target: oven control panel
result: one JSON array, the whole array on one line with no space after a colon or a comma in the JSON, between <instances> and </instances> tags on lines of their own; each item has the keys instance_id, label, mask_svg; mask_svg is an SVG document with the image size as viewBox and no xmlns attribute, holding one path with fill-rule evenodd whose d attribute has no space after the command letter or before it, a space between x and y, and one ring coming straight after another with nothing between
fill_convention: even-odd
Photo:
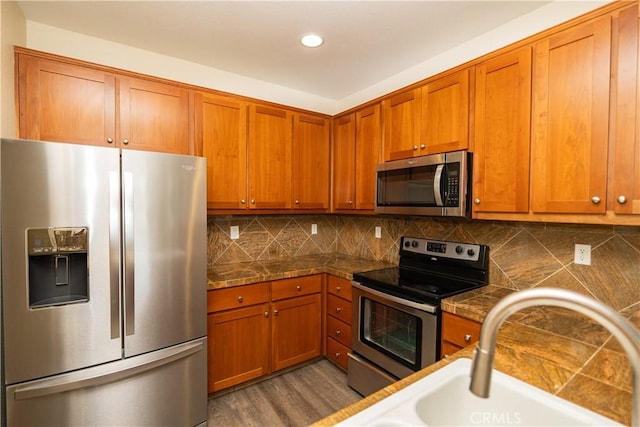
<instances>
[{"instance_id":1,"label":"oven control panel","mask_svg":"<svg viewBox=\"0 0 640 427\"><path fill-rule=\"evenodd\" d=\"M480 249L480 245L467 243L439 241L420 238L403 237L402 242L402 249L406 251L412 252L417 254L430 255L452 259L475 261L479 260Z\"/></svg>"}]
</instances>

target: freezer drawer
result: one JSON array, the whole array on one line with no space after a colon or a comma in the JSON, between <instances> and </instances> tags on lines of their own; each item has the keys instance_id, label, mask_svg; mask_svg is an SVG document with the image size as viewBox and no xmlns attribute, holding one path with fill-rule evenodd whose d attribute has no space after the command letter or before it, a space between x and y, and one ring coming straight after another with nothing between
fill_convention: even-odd
<instances>
[{"instance_id":1,"label":"freezer drawer","mask_svg":"<svg viewBox=\"0 0 640 427\"><path fill-rule=\"evenodd\" d=\"M207 419L206 360L206 337L150 353L91 368L7 387L6 394L6 408L7 425L49 426L53 425L76 426L192 426L204 423Z\"/></svg>"}]
</instances>

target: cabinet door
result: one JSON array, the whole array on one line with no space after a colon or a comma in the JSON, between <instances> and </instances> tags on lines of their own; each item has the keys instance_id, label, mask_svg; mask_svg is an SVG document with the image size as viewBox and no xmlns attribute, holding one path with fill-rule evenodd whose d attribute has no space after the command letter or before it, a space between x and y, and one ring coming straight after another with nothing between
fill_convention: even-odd
<instances>
[{"instance_id":1,"label":"cabinet door","mask_svg":"<svg viewBox=\"0 0 640 427\"><path fill-rule=\"evenodd\" d=\"M419 148L420 144L422 97L422 93L421 89L416 89L388 98L383 101L384 131L384 161L408 158L427 153L420 153Z\"/></svg>"},{"instance_id":2,"label":"cabinet door","mask_svg":"<svg viewBox=\"0 0 640 427\"><path fill-rule=\"evenodd\" d=\"M640 131L638 111L638 102L640 102L640 87L638 80L638 9L635 5L621 11L616 19L617 51L614 55L615 61L615 85L612 89L616 95L614 107L615 127L615 139L613 155L613 176L611 200L613 211L617 214L640 214Z\"/></svg>"},{"instance_id":3,"label":"cabinet door","mask_svg":"<svg viewBox=\"0 0 640 427\"><path fill-rule=\"evenodd\" d=\"M356 131L355 118L354 113L349 115L337 118L334 122L333 157L333 205L335 210L343 210L354 209L355 195L355 172L356 162L355 155L356 151L355 142Z\"/></svg>"},{"instance_id":4,"label":"cabinet door","mask_svg":"<svg viewBox=\"0 0 640 427\"><path fill-rule=\"evenodd\" d=\"M19 137L27 139L75 143L89 145L106 146L113 145L116 137L115 126L115 77L104 72L34 57L27 55L17 54L18 71Z\"/></svg>"},{"instance_id":5,"label":"cabinet door","mask_svg":"<svg viewBox=\"0 0 640 427\"><path fill-rule=\"evenodd\" d=\"M283 300L272 304L273 312L272 339L273 348L272 365L274 371L288 367L320 355L322 351L321 346L321 298L319 294Z\"/></svg>"},{"instance_id":6,"label":"cabinet door","mask_svg":"<svg viewBox=\"0 0 640 427\"><path fill-rule=\"evenodd\" d=\"M531 89L531 47L526 47L516 51L509 52L476 66L475 115L475 149L473 161L474 185L473 189L474 201L473 209L477 212L529 212L529 168Z\"/></svg>"},{"instance_id":7,"label":"cabinet door","mask_svg":"<svg viewBox=\"0 0 640 427\"><path fill-rule=\"evenodd\" d=\"M147 80L128 78L121 78L119 82L120 106L120 131L119 140L124 148L180 154L194 154L189 139L189 91L180 87Z\"/></svg>"},{"instance_id":8,"label":"cabinet door","mask_svg":"<svg viewBox=\"0 0 640 427\"><path fill-rule=\"evenodd\" d=\"M254 105L250 105L249 122L249 181L250 209L287 209L291 207L291 170L292 134L292 113L286 110Z\"/></svg>"},{"instance_id":9,"label":"cabinet door","mask_svg":"<svg viewBox=\"0 0 640 427\"><path fill-rule=\"evenodd\" d=\"M208 392L214 392L265 375L269 373L269 323L269 303L250 307L208 314Z\"/></svg>"},{"instance_id":10,"label":"cabinet door","mask_svg":"<svg viewBox=\"0 0 640 427\"><path fill-rule=\"evenodd\" d=\"M294 209L329 209L330 155L329 121L325 118L299 114L294 114L293 168L293 188Z\"/></svg>"},{"instance_id":11,"label":"cabinet door","mask_svg":"<svg viewBox=\"0 0 640 427\"><path fill-rule=\"evenodd\" d=\"M533 99L532 124L533 130L532 149L532 211L542 213L605 213L606 202L610 63L611 17L607 16L558 33L535 44L534 49Z\"/></svg>"},{"instance_id":12,"label":"cabinet door","mask_svg":"<svg viewBox=\"0 0 640 427\"><path fill-rule=\"evenodd\" d=\"M356 155L355 159L356 171L355 177L356 181L355 187L356 205L356 209L367 210L373 210L375 206L376 165L379 161L380 145L380 105L375 105L356 112Z\"/></svg>"},{"instance_id":13,"label":"cabinet door","mask_svg":"<svg viewBox=\"0 0 640 427\"><path fill-rule=\"evenodd\" d=\"M201 148L203 156L207 158L207 209L246 209L247 189L247 104L233 99L220 97L198 93L195 97L195 131L196 145Z\"/></svg>"},{"instance_id":14,"label":"cabinet door","mask_svg":"<svg viewBox=\"0 0 640 427\"><path fill-rule=\"evenodd\" d=\"M468 149L469 111L469 70L465 69L448 76L435 80L422 87L422 129L419 154L421 155Z\"/></svg>"}]
</instances>

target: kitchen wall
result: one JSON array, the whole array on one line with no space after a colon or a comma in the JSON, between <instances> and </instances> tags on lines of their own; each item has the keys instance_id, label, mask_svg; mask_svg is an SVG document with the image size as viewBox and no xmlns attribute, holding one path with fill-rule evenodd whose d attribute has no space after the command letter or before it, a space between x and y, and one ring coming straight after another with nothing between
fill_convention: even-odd
<instances>
[{"instance_id":1,"label":"kitchen wall","mask_svg":"<svg viewBox=\"0 0 640 427\"><path fill-rule=\"evenodd\" d=\"M13 46L18 45L22 46L26 44L26 23L21 11L15 2L7 1L0 1L0 136L5 137L16 137L16 131L15 99L14 92L15 85L14 76L14 57Z\"/></svg>"},{"instance_id":2,"label":"kitchen wall","mask_svg":"<svg viewBox=\"0 0 640 427\"><path fill-rule=\"evenodd\" d=\"M490 284L506 288L520 290L536 286L550 286L574 290L594 297L618 310L640 302L640 227L599 226L585 225L505 222L423 217L378 217L331 215L305 216L286 216L208 217L209 266L235 262L269 260L312 254L341 253L370 259L397 262L399 237L403 235L457 241L482 243L490 246ZM591 266L576 265L572 262L575 243L592 245ZM230 240L229 228L236 224L240 231L240 239ZM375 227L381 227L381 239L375 238ZM311 226L317 223L318 233L311 235Z\"/></svg>"}]
</instances>

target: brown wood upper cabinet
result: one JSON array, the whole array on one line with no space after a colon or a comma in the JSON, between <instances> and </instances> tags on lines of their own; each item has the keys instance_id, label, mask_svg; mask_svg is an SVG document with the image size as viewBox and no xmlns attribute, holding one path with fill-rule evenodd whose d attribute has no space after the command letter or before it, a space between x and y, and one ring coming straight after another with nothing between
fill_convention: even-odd
<instances>
[{"instance_id":1,"label":"brown wood upper cabinet","mask_svg":"<svg viewBox=\"0 0 640 427\"><path fill-rule=\"evenodd\" d=\"M534 62L532 126L532 211L536 213L605 213L607 185L607 160L609 120L609 95L611 52L611 16L608 15L565 30L534 44Z\"/></svg>"},{"instance_id":2,"label":"brown wood upper cabinet","mask_svg":"<svg viewBox=\"0 0 640 427\"><path fill-rule=\"evenodd\" d=\"M384 144L384 160L388 161L450 151L467 149L469 137L469 101L470 97L469 80L470 69L466 68L443 77L430 81L423 86L388 98L383 101L385 131Z\"/></svg>"},{"instance_id":3,"label":"brown wood upper cabinet","mask_svg":"<svg viewBox=\"0 0 640 427\"><path fill-rule=\"evenodd\" d=\"M339 117L334 120L333 161L333 204L334 210L366 210L373 211L375 204L375 166L379 162L380 152L380 105L376 104L345 116Z\"/></svg>"},{"instance_id":4,"label":"brown wood upper cabinet","mask_svg":"<svg viewBox=\"0 0 640 427\"><path fill-rule=\"evenodd\" d=\"M475 147L473 161L473 212L529 212L529 169L531 93L531 47L527 46L501 55L476 66L475 91Z\"/></svg>"},{"instance_id":5,"label":"brown wood upper cabinet","mask_svg":"<svg viewBox=\"0 0 640 427\"><path fill-rule=\"evenodd\" d=\"M325 118L306 114L294 113L292 164L293 176L293 209L329 209L330 171L330 155L329 120Z\"/></svg>"},{"instance_id":6,"label":"brown wood upper cabinet","mask_svg":"<svg viewBox=\"0 0 640 427\"><path fill-rule=\"evenodd\" d=\"M422 87L422 123L421 141L419 148L420 155L446 152L467 149L469 137L469 99L470 95L469 86L470 69L463 69L454 73L428 83Z\"/></svg>"},{"instance_id":7,"label":"brown wood upper cabinet","mask_svg":"<svg viewBox=\"0 0 640 427\"><path fill-rule=\"evenodd\" d=\"M222 97L204 93L195 93L195 133L196 145L202 149L201 155L207 158L207 206L209 210L240 209L246 209L247 191L247 130L248 104L231 97Z\"/></svg>"},{"instance_id":8,"label":"brown wood upper cabinet","mask_svg":"<svg viewBox=\"0 0 640 427\"><path fill-rule=\"evenodd\" d=\"M63 142L102 146L113 146L132 149L187 154L193 153L194 149L189 137L189 91L177 85L119 75L102 70L36 56L17 51L16 58L18 73L19 138Z\"/></svg>"}]
</instances>

